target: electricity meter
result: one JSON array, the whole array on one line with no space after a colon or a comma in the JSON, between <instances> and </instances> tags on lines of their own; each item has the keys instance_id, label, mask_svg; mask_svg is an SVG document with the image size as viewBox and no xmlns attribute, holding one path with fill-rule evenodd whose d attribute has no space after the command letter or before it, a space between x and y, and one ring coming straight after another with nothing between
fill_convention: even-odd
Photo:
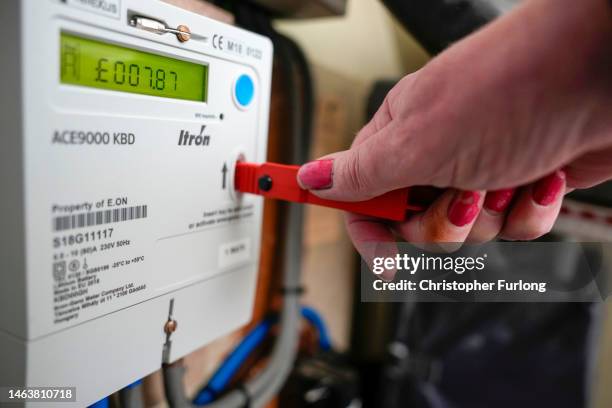
<instances>
[{"instance_id":1,"label":"electricity meter","mask_svg":"<svg viewBox=\"0 0 612 408\"><path fill-rule=\"evenodd\" d=\"M85 406L160 368L161 363L173 361L247 322L251 315L257 275L263 205L260 197L236 195L233 189L233 167L238 156L257 162L265 161L273 49L268 39L155 0L2 0L0 6L2 108L0 112L3 146L0 153L2 244L0 248L0 384L4 386L76 387L75 406Z\"/></svg>"}]
</instances>

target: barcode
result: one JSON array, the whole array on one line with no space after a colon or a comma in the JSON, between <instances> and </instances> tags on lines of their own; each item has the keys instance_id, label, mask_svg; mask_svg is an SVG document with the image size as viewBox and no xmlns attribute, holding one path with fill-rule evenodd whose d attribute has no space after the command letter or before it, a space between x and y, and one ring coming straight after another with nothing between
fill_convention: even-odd
<instances>
[{"instance_id":1,"label":"barcode","mask_svg":"<svg viewBox=\"0 0 612 408\"><path fill-rule=\"evenodd\" d=\"M55 217L53 220L53 227L54 231L61 231L73 229L126 221L145 218L147 217L147 205L120 208L103 210L94 212L75 214L64 216Z\"/></svg>"}]
</instances>

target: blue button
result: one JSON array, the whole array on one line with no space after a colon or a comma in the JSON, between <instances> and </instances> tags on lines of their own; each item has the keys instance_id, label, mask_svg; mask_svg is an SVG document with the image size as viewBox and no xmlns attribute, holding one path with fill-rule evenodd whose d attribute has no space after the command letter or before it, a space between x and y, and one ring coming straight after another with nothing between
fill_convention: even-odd
<instances>
[{"instance_id":1,"label":"blue button","mask_svg":"<svg viewBox=\"0 0 612 408\"><path fill-rule=\"evenodd\" d=\"M235 84L235 98L237 103L242 107L247 107L251 102L254 96L254 85L253 81L249 75L243 74L237 80Z\"/></svg>"}]
</instances>

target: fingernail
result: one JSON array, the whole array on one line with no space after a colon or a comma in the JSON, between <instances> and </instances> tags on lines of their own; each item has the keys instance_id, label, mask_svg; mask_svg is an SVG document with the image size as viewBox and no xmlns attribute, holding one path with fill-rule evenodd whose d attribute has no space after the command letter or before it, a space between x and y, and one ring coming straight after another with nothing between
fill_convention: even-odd
<instances>
[{"instance_id":1,"label":"fingernail","mask_svg":"<svg viewBox=\"0 0 612 408\"><path fill-rule=\"evenodd\" d=\"M504 211L509 205L515 192L514 188L509 189L504 189L492 191L487 193L483 206L488 210L493 212L500 213Z\"/></svg>"},{"instance_id":2,"label":"fingernail","mask_svg":"<svg viewBox=\"0 0 612 408\"><path fill-rule=\"evenodd\" d=\"M540 205L545 206L549 205L555 201L564 187L565 183L565 173L561 170L559 170L538 181L534 184L532 195L535 202Z\"/></svg>"},{"instance_id":3,"label":"fingernail","mask_svg":"<svg viewBox=\"0 0 612 408\"><path fill-rule=\"evenodd\" d=\"M451 223L460 227L469 224L475 219L479 212L479 203L480 195L478 192L470 191L464 191L457 193L449 207L448 212L448 217Z\"/></svg>"},{"instance_id":4,"label":"fingernail","mask_svg":"<svg viewBox=\"0 0 612 408\"><path fill-rule=\"evenodd\" d=\"M330 188L332 185L332 181L333 159L327 159L325 160L318 160L307 163L300 167L297 177L300 184L303 188L317 190Z\"/></svg>"}]
</instances>

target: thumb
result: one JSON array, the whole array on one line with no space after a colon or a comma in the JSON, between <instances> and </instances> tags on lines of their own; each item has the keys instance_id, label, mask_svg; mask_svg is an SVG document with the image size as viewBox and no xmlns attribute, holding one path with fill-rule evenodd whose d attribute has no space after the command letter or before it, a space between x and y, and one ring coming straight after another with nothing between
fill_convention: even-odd
<instances>
[{"instance_id":1,"label":"thumb","mask_svg":"<svg viewBox=\"0 0 612 408\"><path fill-rule=\"evenodd\" d=\"M375 197L392 190L414 184L421 184L417 180L418 175L413 169L419 169L419 154L413 150L397 144L403 139L403 145L411 142L407 138L400 138L393 134L394 125L390 124L380 131L350 149L325 156L317 160L307 163L300 168L297 177L301 187L322 198L343 201L361 201ZM408 168L413 171L403 171Z\"/></svg>"}]
</instances>

